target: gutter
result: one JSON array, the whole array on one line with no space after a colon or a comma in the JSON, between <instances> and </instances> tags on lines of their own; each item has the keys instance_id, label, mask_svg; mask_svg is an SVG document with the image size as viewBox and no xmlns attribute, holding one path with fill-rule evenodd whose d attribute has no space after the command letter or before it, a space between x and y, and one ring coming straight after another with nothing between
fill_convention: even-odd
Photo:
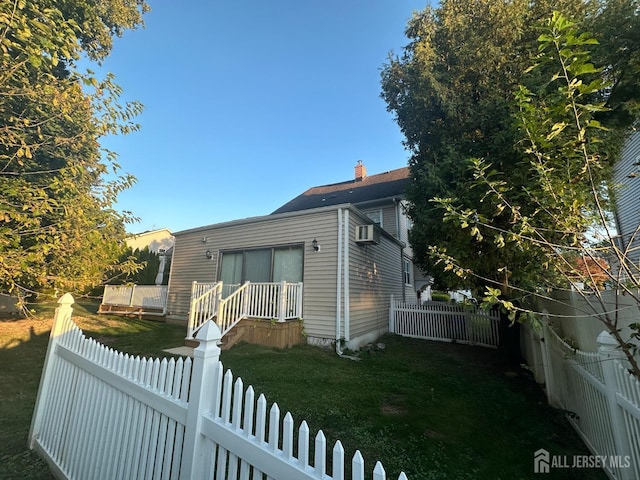
<instances>
[{"instance_id":1,"label":"gutter","mask_svg":"<svg viewBox=\"0 0 640 480\"><path fill-rule=\"evenodd\" d=\"M344 252L343 273L344 289L343 293L344 297L344 331L345 341L350 341L350 315L349 286L349 218L349 210L345 210L344 215Z\"/></svg>"},{"instance_id":2,"label":"gutter","mask_svg":"<svg viewBox=\"0 0 640 480\"><path fill-rule=\"evenodd\" d=\"M340 356L344 355L340 345L341 305L342 286L341 283L342 255L342 229L343 225L342 208L337 209L338 226L337 249L337 267L336 312L336 336L335 345L336 353Z\"/></svg>"},{"instance_id":3,"label":"gutter","mask_svg":"<svg viewBox=\"0 0 640 480\"><path fill-rule=\"evenodd\" d=\"M402 241L400 233L400 216L401 200L394 196L393 201L395 205L396 223L396 228L397 236L398 240ZM403 302L406 302L406 290L404 282L404 247L402 247L400 251L401 253L401 284L402 296Z\"/></svg>"}]
</instances>

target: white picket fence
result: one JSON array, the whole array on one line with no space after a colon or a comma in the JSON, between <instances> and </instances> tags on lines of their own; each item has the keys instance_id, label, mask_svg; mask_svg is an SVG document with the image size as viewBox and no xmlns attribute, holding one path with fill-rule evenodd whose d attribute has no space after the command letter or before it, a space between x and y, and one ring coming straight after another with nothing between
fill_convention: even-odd
<instances>
[{"instance_id":1,"label":"white picket fence","mask_svg":"<svg viewBox=\"0 0 640 480\"><path fill-rule=\"evenodd\" d=\"M194 351L194 359L140 359L113 350L85 336L71 319L73 298L68 293L60 299L53 324L29 436L29 445L48 461L56 478L80 479L142 478L161 479L345 479L344 448L336 441L328 459L325 436L320 430L310 446L309 428L304 420L295 432L293 418L288 412L282 421L278 406L274 403L267 413L267 402L263 394L256 399L252 386L245 388L240 378L235 380L230 370L225 375L219 357L220 330L213 322L207 322L198 334L199 346ZM364 462L358 450L351 461L351 480L365 480ZM385 468L378 461L373 470L373 480L386 480ZM398 480L406 480L406 475L401 473Z\"/></svg>"},{"instance_id":2,"label":"white picket fence","mask_svg":"<svg viewBox=\"0 0 640 480\"><path fill-rule=\"evenodd\" d=\"M625 362L614 338L604 330L598 337L599 352L585 352L575 349L562 340L545 320L541 330L537 331L527 325L522 331L522 351L538 382L544 384L549 403L568 412L568 419L593 454L607 458L603 469L611 479L632 480L640 478L640 382L625 369Z\"/></svg>"},{"instance_id":3,"label":"white picket fence","mask_svg":"<svg viewBox=\"0 0 640 480\"><path fill-rule=\"evenodd\" d=\"M166 308L168 287L161 285L105 285L101 306L133 307L138 307L143 311L147 310L152 311L158 310L163 312Z\"/></svg>"},{"instance_id":4,"label":"white picket fence","mask_svg":"<svg viewBox=\"0 0 640 480\"><path fill-rule=\"evenodd\" d=\"M399 302L391 295L389 317L389 331L402 336L439 341L452 342L497 348L499 341L499 312L495 310L485 311L473 306L460 305L434 301L425 302L421 304Z\"/></svg>"}]
</instances>

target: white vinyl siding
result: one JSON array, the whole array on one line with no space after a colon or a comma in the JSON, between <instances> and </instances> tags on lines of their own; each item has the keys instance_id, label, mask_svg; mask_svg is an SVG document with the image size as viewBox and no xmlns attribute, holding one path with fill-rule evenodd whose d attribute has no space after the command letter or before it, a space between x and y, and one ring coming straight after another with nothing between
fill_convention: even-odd
<instances>
[{"instance_id":1,"label":"white vinyl siding","mask_svg":"<svg viewBox=\"0 0 640 480\"><path fill-rule=\"evenodd\" d=\"M337 249L337 217L335 209L322 209L263 217L215 225L177 233L168 294L168 316L171 320L183 322L187 321L192 281L215 282L220 278L217 271L221 255L227 252L267 247L272 248L286 244L303 246L303 251L284 260L282 267L274 271L274 277L293 278L292 268L287 262L299 261L300 254L304 263L303 282L303 309L305 333L310 336L325 338L335 338ZM321 246L321 252L315 252L310 244L315 237ZM204 254L208 249L212 255L211 261Z\"/></svg>"},{"instance_id":2,"label":"white vinyl siding","mask_svg":"<svg viewBox=\"0 0 640 480\"><path fill-rule=\"evenodd\" d=\"M627 139L620 159L615 168L615 183L619 186L616 196L616 203L618 232L625 248L633 238L633 241L628 258L637 266L640 262L640 235L634 235L640 223L640 132L635 132Z\"/></svg>"},{"instance_id":3,"label":"white vinyl siding","mask_svg":"<svg viewBox=\"0 0 640 480\"><path fill-rule=\"evenodd\" d=\"M385 235L381 235L379 245L358 245L352 240L356 237L352 235L349 247L350 257L349 295L350 309L350 339L376 332L384 331L388 326L389 299L392 294L399 298L403 297L402 272L402 257L400 245ZM362 219L354 215L350 215L350 231L354 232L357 225L364 223Z\"/></svg>"}]
</instances>

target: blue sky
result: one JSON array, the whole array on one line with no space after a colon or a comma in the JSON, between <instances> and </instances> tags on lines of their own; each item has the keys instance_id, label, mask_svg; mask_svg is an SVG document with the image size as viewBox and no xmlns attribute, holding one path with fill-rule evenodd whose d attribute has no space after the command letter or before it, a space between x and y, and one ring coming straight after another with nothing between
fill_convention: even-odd
<instances>
[{"instance_id":1,"label":"blue sky","mask_svg":"<svg viewBox=\"0 0 640 480\"><path fill-rule=\"evenodd\" d=\"M407 41L403 31L413 11L425 8L425 0L327 0L320 2L285 0L151 1L152 12L145 16L146 28L126 33L116 44L101 70L115 73L117 83L124 89L123 100L139 100L146 108L137 120L142 126L141 131L126 136L105 138L102 145L117 152L123 170L137 176L137 184L121 194L116 208L131 211L142 220L127 228L132 234L160 227L176 231L235 219L268 214L309 187L352 179L355 162L362 159L370 175L405 166L409 157L402 145L402 135L380 95L380 70L391 50L398 54Z\"/></svg>"}]
</instances>

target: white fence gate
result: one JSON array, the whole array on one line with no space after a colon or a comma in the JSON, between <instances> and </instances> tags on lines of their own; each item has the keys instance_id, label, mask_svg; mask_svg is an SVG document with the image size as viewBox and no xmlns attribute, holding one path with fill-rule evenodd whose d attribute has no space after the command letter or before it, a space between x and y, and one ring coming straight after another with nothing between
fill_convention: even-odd
<instances>
[{"instance_id":1,"label":"white fence gate","mask_svg":"<svg viewBox=\"0 0 640 480\"><path fill-rule=\"evenodd\" d=\"M498 348L499 340L499 312L495 310L485 311L473 306L466 306L442 302L432 301L421 304L398 302L391 295L389 319L389 331L403 336L431 340L452 342Z\"/></svg>"},{"instance_id":2,"label":"white fence gate","mask_svg":"<svg viewBox=\"0 0 640 480\"><path fill-rule=\"evenodd\" d=\"M263 394L256 399L252 386L245 388L241 379L235 379L229 370L225 375L219 357L220 330L213 322L206 323L197 335L201 345L194 350L194 359L140 359L110 349L85 336L71 319L73 298L68 293L60 299L53 324L29 436L29 445L48 461L57 478L80 479L241 479L345 479L344 447L337 441L328 460L325 435L319 430L311 447L308 427L304 420L295 433L293 419L288 412L282 421L278 406L274 403L267 413L267 402ZM352 480L364 480L364 461L357 451L352 460ZM386 480L385 469L377 462L373 471L373 480ZM406 480L405 474L401 473L398 480Z\"/></svg>"},{"instance_id":3,"label":"white fence gate","mask_svg":"<svg viewBox=\"0 0 640 480\"><path fill-rule=\"evenodd\" d=\"M538 382L544 384L549 404L569 412L568 419L593 454L605 459L602 466L611 479L634 480L640 478L640 382L628 372L624 365L624 360L615 340L609 333L603 331L598 337L599 352L585 352L575 349L562 340L545 320L541 330L537 331L528 326L522 330L522 351Z\"/></svg>"}]
</instances>

